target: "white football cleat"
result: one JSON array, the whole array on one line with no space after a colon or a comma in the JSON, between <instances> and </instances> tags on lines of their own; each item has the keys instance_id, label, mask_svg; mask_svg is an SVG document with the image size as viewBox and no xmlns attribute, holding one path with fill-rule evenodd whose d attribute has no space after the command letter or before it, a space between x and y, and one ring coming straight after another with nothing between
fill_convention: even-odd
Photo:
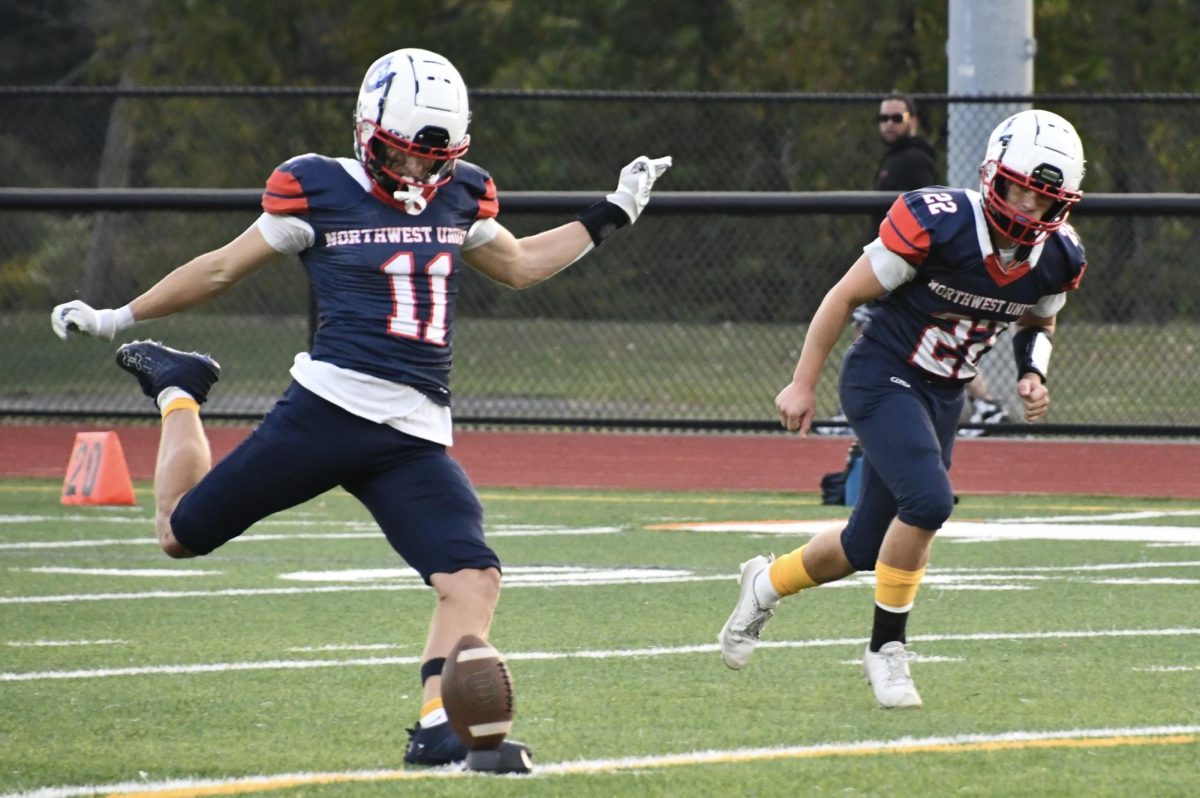
<instances>
[{"instance_id":1,"label":"white football cleat","mask_svg":"<svg viewBox=\"0 0 1200 798\"><path fill-rule=\"evenodd\" d=\"M916 688L909 669L909 661L915 657L901 641L892 641L883 645L879 652L871 652L868 645L863 658L864 673L873 690L879 705L884 708L921 707L922 700Z\"/></svg>"},{"instance_id":2,"label":"white football cleat","mask_svg":"<svg viewBox=\"0 0 1200 798\"><path fill-rule=\"evenodd\" d=\"M730 669L741 669L747 664L757 644L762 628L773 615L778 602L768 607L761 606L755 595L754 581L757 576L768 568L775 557L771 554L757 556L741 564L741 568L738 580L740 588L737 604L718 636L723 661Z\"/></svg>"}]
</instances>

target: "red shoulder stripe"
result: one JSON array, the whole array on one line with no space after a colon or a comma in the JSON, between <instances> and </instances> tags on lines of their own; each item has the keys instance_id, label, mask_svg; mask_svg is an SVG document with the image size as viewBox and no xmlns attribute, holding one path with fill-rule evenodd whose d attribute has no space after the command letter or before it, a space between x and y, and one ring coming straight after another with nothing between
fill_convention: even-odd
<instances>
[{"instance_id":1,"label":"red shoulder stripe","mask_svg":"<svg viewBox=\"0 0 1200 798\"><path fill-rule=\"evenodd\" d=\"M880 236L885 246L908 261L921 264L928 254L930 246L930 234L915 216L902 197L894 202L880 228Z\"/></svg>"},{"instance_id":2,"label":"red shoulder stripe","mask_svg":"<svg viewBox=\"0 0 1200 798\"><path fill-rule=\"evenodd\" d=\"M1064 284L1061 290L1063 292L1077 290L1085 273L1087 266L1086 262L1081 264L1079 273L1075 277Z\"/></svg>"},{"instance_id":3,"label":"red shoulder stripe","mask_svg":"<svg viewBox=\"0 0 1200 798\"><path fill-rule=\"evenodd\" d=\"M306 213L308 209L308 202L301 184L292 174L276 169L269 178L262 199L262 206L265 212L276 214L285 214Z\"/></svg>"},{"instance_id":4,"label":"red shoulder stripe","mask_svg":"<svg viewBox=\"0 0 1200 798\"><path fill-rule=\"evenodd\" d=\"M494 182L489 176L485 183L485 191L478 201L479 210L477 218L481 219L498 217L499 209L499 204L497 196L497 190Z\"/></svg>"}]
</instances>

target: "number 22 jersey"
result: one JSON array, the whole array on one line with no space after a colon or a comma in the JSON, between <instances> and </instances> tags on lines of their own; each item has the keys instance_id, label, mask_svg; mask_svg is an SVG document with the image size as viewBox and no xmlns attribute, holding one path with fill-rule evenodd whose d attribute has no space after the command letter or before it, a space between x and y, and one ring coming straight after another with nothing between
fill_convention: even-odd
<instances>
[{"instance_id":1,"label":"number 22 jersey","mask_svg":"<svg viewBox=\"0 0 1200 798\"><path fill-rule=\"evenodd\" d=\"M889 293L873 304L863 335L933 378L966 383L976 375L978 362L1008 325L1028 311L1042 317L1053 317L1065 302L1065 294L1077 288L1087 266L1082 245L1072 228L1066 224L1028 252L1022 260L1004 265L1000 254L994 251L980 193L937 186L906 193L894 202L880 226L880 237L863 248L876 275Z\"/></svg>"}]
</instances>

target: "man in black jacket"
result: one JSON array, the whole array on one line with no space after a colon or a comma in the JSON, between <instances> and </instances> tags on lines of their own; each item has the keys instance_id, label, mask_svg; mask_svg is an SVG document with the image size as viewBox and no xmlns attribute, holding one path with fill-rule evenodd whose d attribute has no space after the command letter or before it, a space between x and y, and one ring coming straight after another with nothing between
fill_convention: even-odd
<instances>
[{"instance_id":1,"label":"man in black jacket","mask_svg":"<svg viewBox=\"0 0 1200 798\"><path fill-rule=\"evenodd\" d=\"M873 185L874 190L892 192L898 194L928 186L940 184L935 165L935 152L928 140L919 134L919 119L914 101L906 95L894 93L888 95L881 101L878 117L878 127L881 138L887 147L876 174ZM872 238L884 216L881 212L876 217Z\"/></svg>"}]
</instances>

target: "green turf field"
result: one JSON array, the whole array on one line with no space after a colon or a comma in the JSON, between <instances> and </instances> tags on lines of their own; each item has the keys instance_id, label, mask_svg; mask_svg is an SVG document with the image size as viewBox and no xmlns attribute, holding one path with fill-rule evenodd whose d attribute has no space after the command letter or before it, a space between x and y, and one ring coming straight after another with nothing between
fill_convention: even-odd
<instances>
[{"instance_id":1,"label":"green turf field","mask_svg":"<svg viewBox=\"0 0 1200 798\"><path fill-rule=\"evenodd\" d=\"M420 704L416 663L433 601L350 497L338 492L267 521L206 559L178 562L163 558L153 541L147 485L139 484L140 507L61 507L58 482L10 480L0 484L0 796L142 795L392 796L397 794L519 796L879 795L1188 796L1198 794L1200 768L1200 503L1093 498L965 497L938 543L909 628L923 710L877 709L858 665L871 617L872 580L860 576L785 600L748 669L735 673L722 666L714 640L734 601L736 564L756 552L792 550L813 529L798 522L838 519L842 512L806 495L483 490L490 536L509 569L491 640L507 657L518 689L515 737L533 746L538 772L529 778L401 770L401 751Z\"/></svg>"}]
</instances>

